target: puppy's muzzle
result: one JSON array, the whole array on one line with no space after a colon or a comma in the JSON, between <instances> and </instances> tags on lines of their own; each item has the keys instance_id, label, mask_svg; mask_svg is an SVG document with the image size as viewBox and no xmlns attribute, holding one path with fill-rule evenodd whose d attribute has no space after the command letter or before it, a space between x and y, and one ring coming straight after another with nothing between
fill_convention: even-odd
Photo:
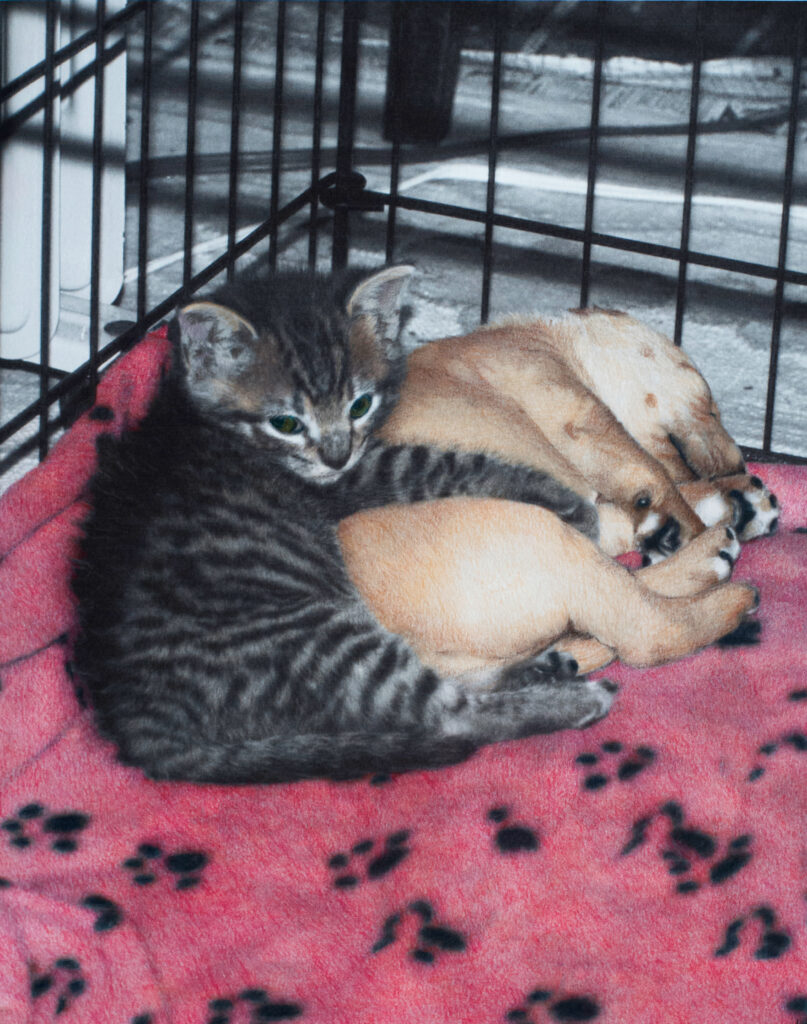
<instances>
[{"instance_id":1,"label":"puppy's muzzle","mask_svg":"<svg viewBox=\"0 0 807 1024\"><path fill-rule=\"evenodd\" d=\"M681 528L679 522L673 517L669 517L651 533L643 538L640 543L640 549L643 555L642 562L643 566L649 565L668 557L681 547Z\"/></svg>"}]
</instances>

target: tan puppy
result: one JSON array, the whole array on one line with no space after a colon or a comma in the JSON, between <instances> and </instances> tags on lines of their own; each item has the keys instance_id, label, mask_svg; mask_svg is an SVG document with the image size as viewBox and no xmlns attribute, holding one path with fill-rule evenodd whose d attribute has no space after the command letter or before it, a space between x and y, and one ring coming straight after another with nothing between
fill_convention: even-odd
<instances>
[{"instance_id":1,"label":"tan puppy","mask_svg":"<svg viewBox=\"0 0 807 1024\"><path fill-rule=\"evenodd\" d=\"M617 656L630 664L651 665L688 654L732 631L757 602L753 587L725 583L740 549L732 520L745 540L775 528L775 498L746 473L740 451L723 428L707 385L686 355L663 336L622 313L582 309L557 322L518 319L424 346L412 354L400 402L381 433L388 440L488 452L542 469L599 504L601 519L600 548L541 508L511 503L462 499L380 509L352 517L339 527L347 566L360 591L383 623L412 642L425 662L443 670L462 671L515 660L562 639L557 648L578 660L580 671L590 671ZM669 560L632 574L608 557L632 549L638 542L651 562L677 551ZM714 527L707 531L697 508ZM725 477L725 483L698 478Z\"/></svg>"}]
</instances>

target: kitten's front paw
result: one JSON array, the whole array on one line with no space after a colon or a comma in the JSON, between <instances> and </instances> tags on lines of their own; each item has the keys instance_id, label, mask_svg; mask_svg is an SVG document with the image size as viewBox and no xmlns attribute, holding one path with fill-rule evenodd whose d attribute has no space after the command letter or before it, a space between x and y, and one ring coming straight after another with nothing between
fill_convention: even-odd
<instances>
[{"instance_id":1,"label":"kitten's front paw","mask_svg":"<svg viewBox=\"0 0 807 1024\"><path fill-rule=\"evenodd\" d=\"M596 723L607 715L618 691L617 685L608 679L600 679L598 680L587 680L579 684L580 688L586 691L586 696L581 702L581 711L579 719L574 723L573 728L584 729Z\"/></svg>"},{"instance_id":2,"label":"kitten's front paw","mask_svg":"<svg viewBox=\"0 0 807 1024\"><path fill-rule=\"evenodd\" d=\"M540 674L548 675L557 680L569 680L577 677L579 668L577 660L569 654L550 647L536 655L529 664Z\"/></svg>"},{"instance_id":3,"label":"kitten's front paw","mask_svg":"<svg viewBox=\"0 0 807 1024\"><path fill-rule=\"evenodd\" d=\"M517 663L505 671L497 688L501 690L516 690L542 683L562 682L576 679L581 682L583 678L578 676L578 662L573 656L550 647L532 658Z\"/></svg>"},{"instance_id":4,"label":"kitten's front paw","mask_svg":"<svg viewBox=\"0 0 807 1024\"><path fill-rule=\"evenodd\" d=\"M732 523L741 541L747 541L774 533L778 527L779 513L779 505L776 497L757 476L749 476L747 487L734 489L730 491L728 496L732 504Z\"/></svg>"}]
</instances>

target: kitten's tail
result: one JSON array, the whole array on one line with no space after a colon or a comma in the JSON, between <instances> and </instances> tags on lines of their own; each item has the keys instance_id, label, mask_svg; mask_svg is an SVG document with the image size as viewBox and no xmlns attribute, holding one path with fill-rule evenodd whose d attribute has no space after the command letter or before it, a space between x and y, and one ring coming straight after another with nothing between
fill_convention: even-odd
<instances>
[{"instance_id":1,"label":"kitten's tail","mask_svg":"<svg viewBox=\"0 0 807 1024\"><path fill-rule=\"evenodd\" d=\"M153 779L230 785L282 783L315 778L348 779L374 773L390 773L433 769L463 761L478 748L479 743L465 736L438 737L418 736L408 733L350 733L333 735L309 734L270 737L233 743L211 743L203 751L198 747L159 753L159 769L152 769L139 757L124 758L140 767Z\"/></svg>"}]
</instances>

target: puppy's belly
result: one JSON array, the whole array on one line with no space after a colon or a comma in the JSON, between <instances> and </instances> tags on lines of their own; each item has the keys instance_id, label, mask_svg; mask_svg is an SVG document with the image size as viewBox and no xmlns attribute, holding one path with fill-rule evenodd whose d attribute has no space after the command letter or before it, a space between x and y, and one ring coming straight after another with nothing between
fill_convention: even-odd
<instances>
[{"instance_id":1,"label":"puppy's belly","mask_svg":"<svg viewBox=\"0 0 807 1024\"><path fill-rule=\"evenodd\" d=\"M580 561L574 533L544 508L499 500L456 498L433 502L394 506L359 513L340 523L339 536L347 569L361 595L382 624L410 640L421 655L465 655L485 659L507 659L540 649L565 630L568 623L565 595L571 561Z\"/></svg>"}]
</instances>

